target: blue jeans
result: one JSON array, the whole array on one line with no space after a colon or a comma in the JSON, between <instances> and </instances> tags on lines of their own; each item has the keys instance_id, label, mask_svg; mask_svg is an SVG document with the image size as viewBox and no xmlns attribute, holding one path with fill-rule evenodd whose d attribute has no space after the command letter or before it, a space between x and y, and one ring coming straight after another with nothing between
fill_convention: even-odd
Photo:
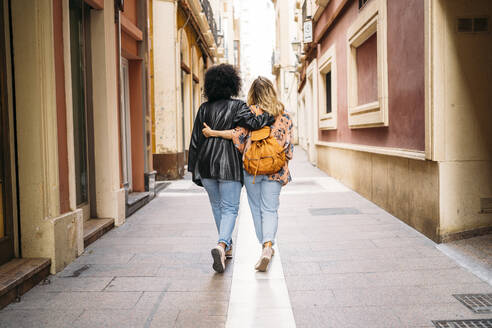
<instances>
[{"instance_id":1,"label":"blue jeans","mask_svg":"<svg viewBox=\"0 0 492 328\"><path fill-rule=\"evenodd\" d=\"M254 223L254 225L257 237L260 243L270 242L274 243L278 226L278 218L279 198L282 185L277 181L270 181L266 175L257 175L254 184L253 183L254 176L244 171L244 179L246 190L247 190L248 200Z\"/></svg>"},{"instance_id":2,"label":"blue jeans","mask_svg":"<svg viewBox=\"0 0 492 328\"><path fill-rule=\"evenodd\" d=\"M233 232L239 208L240 196L242 186L239 181L208 179L202 179L202 183L208 194L219 237L218 242L226 243L227 247L226 250L230 249L232 242L232 232Z\"/></svg>"}]
</instances>

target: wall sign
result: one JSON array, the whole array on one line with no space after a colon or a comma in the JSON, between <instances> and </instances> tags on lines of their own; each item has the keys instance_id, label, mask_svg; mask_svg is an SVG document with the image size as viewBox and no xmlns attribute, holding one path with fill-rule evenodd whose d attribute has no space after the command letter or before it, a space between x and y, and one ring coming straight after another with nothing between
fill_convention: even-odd
<instances>
[{"instance_id":1,"label":"wall sign","mask_svg":"<svg viewBox=\"0 0 492 328\"><path fill-rule=\"evenodd\" d=\"M303 42L305 43L309 43L313 42L313 27L312 20L305 20L303 24Z\"/></svg>"}]
</instances>

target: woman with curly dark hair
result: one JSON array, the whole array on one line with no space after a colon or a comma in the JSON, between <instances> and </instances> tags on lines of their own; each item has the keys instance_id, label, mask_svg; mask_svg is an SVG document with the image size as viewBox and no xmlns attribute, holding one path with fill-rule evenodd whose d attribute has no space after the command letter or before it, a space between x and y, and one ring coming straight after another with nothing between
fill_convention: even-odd
<instances>
[{"instance_id":1,"label":"woman with curly dark hair","mask_svg":"<svg viewBox=\"0 0 492 328\"><path fill-rule=\"evenodd\" d=\"M293 158L292 130L293 124L289 114L284 111L284 106L279 100L273 84L269 79L260 76L253 82L248 94L248 103L253 111L259 114L265 112L269 113L275 117L275 121L271 126L268 133L278 144L285 155L286 161L278 171L259 175L248 172L246 164L244 174L244 182L253 219L256 234L259 242L262 246L262 253L254 268L259 271L266 271L274 253L273 245L275 241L278 227L278 218L279 198L282 187L292 180L287 162ZM206 126L202 131L206 137L219 137L227 139L232 139L237 148L243 153L243 159L247 158L248 150L253 149L254 138L252 132L241 127L228 131L216 131Z\"/></svg>"},{"instance_id":2,"label":"woman with curly dark hair","mask_svg":"<svg viewBox=\"0 0 492 328\"><path fill-rule=\"evenodd\" d=\"M231 130L238 126L252 130L256 130L274 122L274 117L267 113L257 116L252 112L245 102L231 97L238 96L241 86L241 80L238 73L234 67L228 64L219 64L208 69L205 75L205 95L208 101L201 105L195 119L189 150L188 169L192 174L194 183L205 188L208 194L219 236L217 246L211 250L213 261L213 269L218 272L223 272L225 268L225 257L232 257L232 242L231 238L238 212L240 195L243 181L242 156L231 140L220 138L206 138L202 133L202 127L207 126L215 130Z\"/></svg>"}]
</instances>

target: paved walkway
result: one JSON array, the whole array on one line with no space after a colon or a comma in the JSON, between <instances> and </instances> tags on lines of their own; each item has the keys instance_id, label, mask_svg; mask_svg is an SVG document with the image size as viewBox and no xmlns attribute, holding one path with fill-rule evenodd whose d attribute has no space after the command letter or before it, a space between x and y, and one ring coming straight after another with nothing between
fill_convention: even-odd
<instances>
[{"instance_id":1,"label":"paved walkway","mask_svg":"<svg viewBox=\"0 0 492 328\"><path fill-rule=\"evenodd\" d=\"M211 267L210 248L214 245L216 233L206 193L186 179L174 182L149 204L127 220L126 224L111 231L89 247L83 255L51 279L51 284L36 287L21 298L21 302L10 305L0 312L0 327L274 327L379 327L433 327L431 320L466 318L488 318L492 316L474 314L451 296L457 293L492 293L492 287L461 267L437 249L434 243L357 194L349 190L308 163L302 150L296 149L292 169L295 181L282 191L277 253L268 274L254 273L253 266L260 249L255 243L247 202L243 200L235 237L235 260L229 261L225 274L215 274Z\"/></svg>"}]
</instances>

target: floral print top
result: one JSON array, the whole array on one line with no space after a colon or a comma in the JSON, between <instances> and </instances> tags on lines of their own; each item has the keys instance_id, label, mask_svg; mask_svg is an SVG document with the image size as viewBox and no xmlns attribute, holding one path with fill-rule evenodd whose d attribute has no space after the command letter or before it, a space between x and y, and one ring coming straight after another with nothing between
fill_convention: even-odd
<instances>
[{"instance_id":1,"label":"floral print top","mask_svg":"<svg viewBox=\"0 0 492 328\"><path fill-rule=\"evenodd\" d=\"M275 121L271 128L271 132L270 136L274 136L277 141L284 149L287 160L283 168L278 172L268 176L269 180L278 181L284 186L285 185L292 180L288 166L288 162L293 158L294 145L292 143L292 132L293 124L289 114L284 111L281 115L277 116ZM251 136L250 130L240 127L236 127L232 133L233 138L232 139L235 146L243 155L243 161L244 159L244 153L248 150L251 145L250 135ZM258 106L251 106L253 112L254 112L258 115L262 114L263 112Z\"/></svg>"}]
</instances>

